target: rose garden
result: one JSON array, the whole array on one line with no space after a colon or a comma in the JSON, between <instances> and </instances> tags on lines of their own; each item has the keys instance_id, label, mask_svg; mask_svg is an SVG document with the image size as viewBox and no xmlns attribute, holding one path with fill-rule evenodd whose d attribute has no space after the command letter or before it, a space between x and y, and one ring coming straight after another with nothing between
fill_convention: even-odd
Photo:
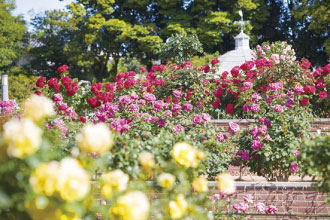
<instances>
[{"instance_id":1,"label":"rose garden","mask_svg":"<svg viewBox=\"0 0 330 220\"><path fill-rule=\"evenodd\" d=\"M196 65L183 55L178 59L171 59L177 53L170 50L162 53L171 55L163 64L143 65L115 74L111 80L81 81L71 73L71 65L58 65L52 75L43 76L38 73L31 83L36 87L25 97L0 101L0 220L105 220L109 219L136 220L164 220L271 219L330 218L330 97L330 64L316 67L306 58L296 58L296 53L291 44L282 41L266 42L256 46L251 53L252 58L226 71L221 71L222 58L213 57L208 63ZM14 85L9 74L9 88Z\"/></svg>"}]
</instances>

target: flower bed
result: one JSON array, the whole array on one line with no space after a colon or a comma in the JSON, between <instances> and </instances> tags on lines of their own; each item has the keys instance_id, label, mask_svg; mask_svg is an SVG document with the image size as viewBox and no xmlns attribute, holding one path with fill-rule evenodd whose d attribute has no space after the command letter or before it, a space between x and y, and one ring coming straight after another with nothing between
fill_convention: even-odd
<instances>
[{"instance_id":1,"label":"flower bed","mask_svg":"<svg viewBox=\"0 0 330 220\"><path fill-rule=\"evenodd\" d=\"M154 65L148 73L142 66L138 72L119 73L115 78L115 83L102 83L82 84L69 76L69 67L65 65L58 68L57 73L59 77L48 79L41 76L35 84L39 88L31 98L22 104L22 109L15 109L14 117L4 120L2 136L0 173L3 178L0 189L6 201L0 210L0 217L30 215L34 220L46 215L48 219L119 218L134 220L146 220L150 215L158 219L208 219L207 208L213 208L208 195L208 180L216 180L222 196L227 198L235 192L234 180L227 170L231 164L247 167L253 172L270 180L280 180L288 178L291 174L316 175L321 183L320 189L326 191L329 183L328 176L329 169L323 165L329 158L328 138L319 137L309 143L311 122L316 117L327 115L330 64L312 72L310 62L304 59L300 62L295 60L293 51L285 42L257 47L254 60L235 68L229 73L223 73L218 81L213 78L219 60L214 59L211 64L195 68L188 61L181 65ZM227 121L226 126L220 127L211 122L211 117L224 118L252 118L246 128L235 121ZM246 204L231 204L225 198L217 203L222 214L228 215L228 205L238 212L246 208ZM265 210L257 208L261 214L275 213L275 207L269 206ZM148 196L153 192L161 193L159 198L150 203ZM95 199L100 191L103 198L101 205ZM158 184L149 185L147 181L153 181Z\"/></svg>"}]
</instances>

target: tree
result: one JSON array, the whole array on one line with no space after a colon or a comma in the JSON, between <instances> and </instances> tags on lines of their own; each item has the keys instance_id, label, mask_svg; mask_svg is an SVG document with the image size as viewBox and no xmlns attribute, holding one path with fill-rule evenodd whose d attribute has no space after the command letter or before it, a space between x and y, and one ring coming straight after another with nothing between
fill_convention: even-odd
<instances>
[{"instance_id":1,"label":"tree","mask_svg":"<svg viewBox=\"0 0 330 220\"><path fill-rule=\"evenodd\" d=\"M21 50L23 45L22 41L25 30L25 25L23 21L20 16L13 16L11 13L14 8L14 3L8 0L0 0L0 72L4 72L9 70L14 63L14 61L18 59L20 50Z\"/></svg>"}]
</instances>

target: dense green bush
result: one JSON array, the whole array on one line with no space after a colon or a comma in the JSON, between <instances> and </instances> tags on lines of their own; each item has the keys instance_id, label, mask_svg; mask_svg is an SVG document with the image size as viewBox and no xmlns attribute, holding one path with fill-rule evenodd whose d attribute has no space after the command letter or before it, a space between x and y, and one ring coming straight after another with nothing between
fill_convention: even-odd
<instances>
[{"instance_id":1,"label":"dense green bush","mask_svg":"<svg viewBox=\"0 0 330 220\"><path fill-rule=\"evenodd\" d=\"M330 165L329 161L330 157L330 136L318 136L313 139L306 139L302 142L300 155L299 158L304 165L302 170L304 175L310 175L315 177L317 181L316 187L322 191L326 193L330 193ZM330 196L326 199L330 202Z\"/></svg>"}]
</instances>

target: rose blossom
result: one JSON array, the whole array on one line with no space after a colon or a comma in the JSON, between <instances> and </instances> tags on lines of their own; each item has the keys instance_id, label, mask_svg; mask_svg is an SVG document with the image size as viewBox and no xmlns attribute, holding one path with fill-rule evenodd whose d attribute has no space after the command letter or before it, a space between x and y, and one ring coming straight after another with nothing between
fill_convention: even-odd
<instances>
[{"instance_id":1,"label":"rose blossom","mask_svg":"<svg viewBox=\"0 0 330 220\"><path fill-rule=\"evenodd\" d=\"M253 138L257 138L256 137L258 133L258 127L253 127L250 132L250 133Z\"/></svg>"},{"instance_id":2,"label":"rose blossom","mask_svg":"<svg viewBox=\"0 0 330 220\"><path fill-rule=\"evenodd\" d=\"M201 124L202 120L203 120L201 115L197 114L193 116L193 123L196 124Z\"/></svg>"},{"instance_id":3,"label":"rose blossom","mask_svg":"<svg viewBox=\"0 0 330 220\"><path fill-rule=\"evenodd\" d=\"M139 106L136 104L131 104L129 107L130 112L135 113L133 112L138 112L139 110Z\"/></svg>"},{"instance_id":4,"label":"rose blossom","mask_svg":"<svg viewBox=\"0 0 330 220\"><path fill-rule=\"evenodd\" d=\"M284 112L283 106L278 104L276 104L273 109L274 109L274 112L279 112L280 113Z\"/></svg>"},{"instance_id":5,"label":"rose blossom","mask_svg":"<svg viewBox=\"0 0 330 220\"><path fill-rule=\"evenodd\" d=\"M262 98L258 93L254 92L252 95L252 102L257 102Z\"/></svg>"},{"instance_id":6,"label":"rose blossom","mask_svg":"<svg viewBox=\"0 0 330 220\"><path fill-rule=\"evenodd\" d=\"M175 130L176 133L183 132L184 131L184 127L180 125L176 125Z\"/></svg>"},{"instance_id":7,"label":"rose blossom","mask_svg":"<svg viewBox=\"0 0 330 220\"><path fill-rule=\"evenodd\" d=\"M224 142L226 138L226 135L220 132L216 134L218 135L216 136L218 141L220 142Z\"/></svg>"},{"instance_id":8,"label":"rose blossom","mask_svg":"<svg viewBox=\"0 0 330 220\"><path fill-rule=\"evenodd\" d=\"M193 108L194 107L190 104L184 104L184 110L187 111L191 111Z\"/></svg>"},{"instance_id":9,"label":"rose blossom","mask_svg":"<svg viewBox=\"0 0 330 220\"><path fill-rule=\"evenodd\" d=\"M240 132L240 128L238 124L234 122L229 122L228 132L229 131L231 133L236 133Z\"/></svg>"},{"instance_id":10,"label":"rose blossom","mask_svg":"<svg viewBox=\"0 0 330 220\"><path fill-rule=\"evenodd\" d=\"M233 204L233 209L237 211L239 213L245 213L249 208L248 204L243 202L239 202L241 203Z\"/></svg>"},{"instance_id":11,"label":"rose blossom","mask_svg":"<svg viewBox=\"0 0 330 220\"><path fill-rule=\"evenodd\" d=\"M247 161L251 158L250 157L249 152L245 151L241 152L241 156L240 154L242 160Z\"/></svg>"},{"instance_id":12,"label":"rose blossom","mask_svg":"<svg viewBox=\"0 0 330 220\"><path fill-rule=\"evenodd\" d=\"M202 120L205 122L209 122L211 120L211 116L207 113L202 113Z\"/></svg>"},{"instance_id":13,"label":"rose blossom","mask_svg":"<svg viewBox=\"0 0 330 220\"><path fill-rule=\"evenodd\" d=\"M168 110L166 111L165 111L164 115L169 118L172 117L172 112Z\"/></svg>"},{"instance_id":14,"label":"rose blossom","mask_svg":"<svg viewBox=\"0 0 330 220\"><path fill-rule=\"evenodd\" d=\"M177 90L173 91L173 96L177 98L180 98L182 96L182 92L180 90Z\"/></svg>"},{"instance_id":15,"label":"rose blossom","mask_svg":"<svg viewBox=\"0 0 330 220\"><path fill-rule=\"evenodd\" d=\"M266 214L276 214L277 210L277 208L275 206L271 205L269 205L265 211Z\"/></svg>"},{"instance_id":16,"label":"rose blossom","mask_svg":"<svg viewBox=\"0 0 330 220\"><path fill-rule=\"evenodd\" d=\"M263 135L263 136L266 135L267 131L267 126L265 125L261 125L263 126L259 126L258 129L258 134Z\"/></svg>"},{"instance_id":17,"label":"rose blossom","mask_svg":"<svg viewBox=\"0 0 330 220\"><path fill-rule=\"evenodd\" d=\"M254 207L257 212L264 213L266 211L266 207L264 203L260 202L259 202L255 204Z\"/></svg>"},{"instance_id":18,"label":"rose blossom","mask_svg":"<svg viewBox=\"0 0 330 220\"><path fill-rule=\"evenodd\" d=\"M260 105L258 104L253 104L250 106L250 110L255 113L259 112L260 110Z\"/></svg>"},{"instance_id":19,"label":"rose blossom","mask_svg":"<svg viewBox=\"0 0 330 220\"><path fill-rule=\"evenodd\" d=\"M61 102L63 100L63 96L61 94L57 93L58 94L54 94L53 98L54 102Z\"/></svg>"},{"instance_id":20,"label":"rose blossom","mask_svg":"<svg viewBox=\"0 0 330 220\"><path fill-rule=\"evenodd\" d=\"M292 162L290 165L290 170L295 173L296 172L300 171L299 170L299 167L297 162Z\"/></svg>"},{"instance_id":21,"label":"rose blossom","mask_svg":"<svg viewBox=\"0 0 330 220\"><path fill-rule=\"evenodd\" d=\"M254 150L259 150L262 146L263 144L258 140L253 140L251 143L251 148Z\"/></svg>"}]
</instances>

